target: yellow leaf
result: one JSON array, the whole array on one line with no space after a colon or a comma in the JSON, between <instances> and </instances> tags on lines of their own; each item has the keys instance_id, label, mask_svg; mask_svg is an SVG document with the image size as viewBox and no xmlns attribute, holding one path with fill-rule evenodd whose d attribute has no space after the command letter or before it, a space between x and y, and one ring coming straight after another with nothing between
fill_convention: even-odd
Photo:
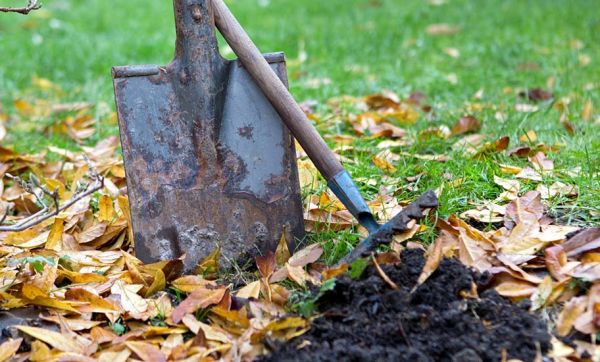
<instances>
[{"instance_id":1,"label":"yellow leaf","mask_svg":"<svg viewBox=\"0 0 600 362\"><path fill-rule=\"evenodd\" d=\"M311 160L298 160L298 170L300 185L301 189L316 190L319 184L319 179L318 172Z\"/></svg>"},{"instance_id":2,"label":"yellow leaf","mask_svg":"<svg viewBox=\"0 0 600 362\"><path fill-rule=\"evenodd\" d=\"M21 114L26 115L31 115L35 114L35 108L29 103L21 99L18 99L14 101L14 106Z\"/></svg>"},{"instance_id":3,"label":"yellow leaf","mask_svg":"<svg viewBox=\"0 0 600 362\"><path fill-rule=\"evenodd\" d=\"M59 269L58 274L67 278L72 282L77 284L98 283L102 283L109 279L105 276L95 273L80 273L71 271L64 269Z\"/></svg>"},{"instance_id":4,"label":"yellow leaf","mask_svg":"<svg viewBox=\"0 0 600 362\"><path fill-rule=\"evenodd\" d=\"M59 350L65 352L71 352L83 354L85 351L84 347L77 343L75 339L67 337L67 336L60 333L45 329L41 328L19 325L14 327L15 328L37 339L42 341Z\"/></svg>"},{"instance_id":5,"label":"yellow leaf","mask_svg":"<svg viewBox=\"0 0 600 362\"><path fill-rule=\"evenodd\" d=\"M220 247L217 247L206 257L202 260L199 263L195 270L195 273L200 275L207 279L217 279L218 275L220 256L221 255L220 251Z\"/></svg>"},{"instance_id":6,"label":"yellow leaf","mask_svg":"<svg viewBox=\"0 0 600 362\"><path fill-rule=\"evenodd\" d=\"M9 339L5 342L0 345L0 362L4 362L10 359L18 350L21 344L22 340L22 338L18 338L16 339Z\"/></svg>"},{"instance_id":7,"label":"yellow leaf","mask_svg":"<svg viewBox=\"0 0 600 362\"><path fill-rule=\"evenodd\" d=\"M36 340L31 343L31 353L29 357L30 360L35 362L39 361L44 362L51 360L52 356L49 347L44 343L40 341Z\"/></svg>"},{"instance_id":8,"label":"yellow leaf","mask_svg":"<svg viewBox=\"0 0 600 362\"><path fill-rule=\"evenodd\" d=\"M153 269L155 270L149 270L154 276L154 278L151 285L147 288L145 295L147 297L151 296L160 291L166 288L166 279L165 275L162 270L158 269Z\"/></svg>"},{"instance_id":9,"label":"yellow leaf","mask_svg":"<svg viewBox=\"0 0 600 362\"><path fill-rule=\"evenodd\" d=\"M99 210L98 215L98 221L105 221L109 222L113 220L114 216L114 212L113 201L111 197L107 195L102 195L99 200L98 203Z\"/></svg>"},{"instance_id":10,"label":"yellow leaf","mask_svg":"<svg viewBox=\"0 0 600 362\"><path fill-rule=\"evenodd\" d=\"M62 310L73 312L78 314L81 313L70 304L70 303L56 299L48 297L40 296L28 302L29 304Z\"/></svg>"},{"instance_id":11,"label":"yellow leaf","mask_svg":"<svg viewBox=\"0 0 600 362\"><path fill-rule=\"evenodd\" d=\"M207 280L197 275L187 275L179 278L171 282L172 286L173 286L183 292L190 293L199 288L204 288L208 286L216 287L216 284L212 281Z\"/></svg>"},{"instance_id":12,"label":"yellow leaf","mask_svg":"<svg viewBox=\"0 0 600 362\"><path fill-rule=\"evenodd\" d=\"M373 162L378 168L387 173L393 173L397 171L397 170L393 164L389 162L389 158L384 156L380 151L380 154L374 156L372 159ZM390 151L385 150L381 152L388 152Z\"/></svg>"},{"instance_id":13,"label":"yellow leaf","mask_svg":"<svg viewBox=\"0 0 600 362\"><path fill-rule=\"evenodd\" d=\"M65 187L63 183L61 181L54 179L47 178L45 181L48 189L53 192L55 189L58 193L59 199L64 201L65 199Z\"/></svg>"},{"instance_id":14,"label":"yellow leaf","mask_svg":"<svg viewBox=\"0 0 600 362\"><path fill-rule=\"evenodd\" d=\"M126 311L132 316L139 316L143 313L147 311L148 307L148 302L136 293L142 288L142 285L128 284L121 280L117 280L111 288L111 293L119 296L121 305L125 311Z\"/></svg>"},{"instance_id":15,"label":"yellow leaf","mask_svg":"<svg viewBox=\"0 0 600 362\"><path fill-rule=\"evenodd\" d=\"M581 115L581 116L583 120L588 121L591 119L593 108L593 104L591 100L589 98L585 103L582 110Z\"/></svg>"},{"instance_id":16,"label":"yellow leaf","mask_svg":"<svg viewBox=\"0 0 600 362\"><path fill-rule=\"evenodd\" d=\"M53 225L48 236L46 243L46 248L51 250L60 251L62 248L62 238L64 230L64 225L65 217L56 217Z\"/></svg>"},{"instance_id":17,"label":"yellow leaf","mask_svg":"<svg viewBox=\"0 0 600 362\"><path fill-rule=\"evenodd\" d=\"M105 351L102 351L100 355L97 358L99 362L127 362L131 353L132 352L128 349L126 348L119 352L109 351L110 350Z\"/></svg>"},{"instance_id":18,"label":"yellow leaf","mask_svg":"<svg viewBox=\"0 0 600 362\"><path fill-rule=\"evenodd\" d=\"M48 294L38 287L31 284L23 284L21 291L22 294L26 299L33 300L37 297L46 297L47 295Z\"/></svg>"},{"instance_id":19,"label":"yellow leaf","mask_svg":"<svg viewBox=\"0 0 600 362\"><path fill-rule=\"evenodd\" d=\"M533 130L529 130L528 132L520 136L519 139L522 142L535 142L537 139L537 135L535 131Z\"/></svg>"},{"instance_id":20,"label":"yellow leaf","mask_svg":"<svg viewBox=\"0 0 600 362\"><path fill-rule=\"evenodd\" d=\"M279 266L283 265L287 262L291 255L287 244L286 237L287 228L284 227L283 230L282 235L279 241L278 245L276 249L275 254L276 261Z\"/></svg>"},{"instance_id":21,"label":"yellow leaf","mask_svg":"<svg viewBox=\"0 0 600 362\"><path fill-rule=\"evenodd\" d=\"M37 88L43 91L51 91L49 90L57 91L61 91L60 87L49 80L45 78L40 78L34 75L33 77L32 75L32 85Z\"/></svg>"},{"instance_id":22,"label":"yellow leaf","mask_svg":"<svg viewBox=\"0 0 600 362\"><path fill-rule=\"evenodd\" d=\"M565 336L569 334L575 323L575 322L580 315L583 314L587 306L587 298L583 297L577 297L571 299L565 304L558 317L556 325L556 329L559 336Z\"/></svg>"},{"instance_id":23,"label":"yellow leaf","mask_svg":"<svg viewBox=\"0 0 600 362\"><path fill-rule=\"evenodd\" d=\"M81 288L71 288L65 292L65 298L69 300L73 300L86 303L78 307L78 311L79 310L84 313L110 313L118 311L120 309L108 300L97 295L85 289Z\"/></svg>"},{"instance_id":24,"label":"yellow leaf","mask_svg":"<svg viewBox=\"0 0 600 362\"><path fill-rule=\"evenodd\" d=\"M255 281L251 283L250 283L244 287L239 290L236 294L237 297L242 298L253 298L257 299L259 297L260 291L260 281Z\"/></svg>"}]
</instances>

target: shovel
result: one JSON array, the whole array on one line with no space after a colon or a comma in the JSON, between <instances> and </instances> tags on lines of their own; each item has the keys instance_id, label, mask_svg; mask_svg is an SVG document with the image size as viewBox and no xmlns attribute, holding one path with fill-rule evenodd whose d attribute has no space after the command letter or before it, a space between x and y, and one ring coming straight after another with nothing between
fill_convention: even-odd
<instances>
[{"instance_id":1,"label":"shovel","mask_svg":"<svg viewBox=\"0 0 600 362\"><path fill-rule=\"evenodd\" d=\"M302 238L304 231L301 201L293 138L274 108L239 61L225 60L219 55L210 0L174 0L177 40L174 60L167 66L150 65L113 67L112 72L130 205L136 255L146 263L177 258L185 253L184 268L189 272L218 246L226 264L246 257L250 260L261 251L274 249L284 230L291 251L295 238ZM283 53L261 56L280 84L286 84L287 78Z\"/></svg>"},{"instance_id":2,"label":"shovel","mask_svg":"<svg viewBox=\"0 0 600 362\"><path fill-rule=\"evenodd\" d=\"M436 194L432 191L426 192L405 208L385 224L379 225L349 174L343 167L332 150L327 145L307 118L286 87L267 64L260 54L258 49L249 37L222 0L212 0L216 26L249 73L259 86L308 155L323 176L328 182L328 186L362 226L368 230L369 236L358 244L352 253L343 258L341 262L350 262L371 252L379 245L391 242L394 234L405 231L411 227L409 222L425 217L425 210L438 206Z\"/></svg>"}]
</instances>

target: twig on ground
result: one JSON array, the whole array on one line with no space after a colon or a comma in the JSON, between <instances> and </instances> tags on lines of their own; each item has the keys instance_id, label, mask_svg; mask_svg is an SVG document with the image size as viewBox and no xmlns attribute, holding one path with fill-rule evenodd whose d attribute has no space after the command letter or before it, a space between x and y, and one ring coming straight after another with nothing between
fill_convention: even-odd
<instances>
[{"instance_id":1,"label":"twig on ground","mask_svg":"<svg viewBox=\"0 0 600 362\"><path fill-rule=\"evenodd\" d=\"M22 7L0 7L0 12L2 12L9 13L9 12L22 14L25 15L29 14L32 11L37 10L41 8L41 3L40 5L39 0L28 0L28 4L26 6Z\"/></svg>"},{"instance_id":2,"label":"twig on ground","mask_svg":"<svg viewBox=\"0 0 600 362\"><path fill-rule=\"evenodd\" d=\"M6 175L20 186L28 193L33 195L37 202L43 207L39 211L25 218L21 219L14 224L8 225L3 224L7 217L9 211L9 207L0 220L0 232L15 232L22 231L40 223L49 218L57 215L62 211L68 208L89 195L101 189L104 185L104 178L98 174L89 161L86 156L85 159L89 164L88 178L94 182L80 184L71 199L61 205L59 199L58 190L51 191L41 184L37 177L31 174L28 182L17 176ZM50 197L53 205L50 207L43 197L45 195Z\"/></svg>"}]
</instances>

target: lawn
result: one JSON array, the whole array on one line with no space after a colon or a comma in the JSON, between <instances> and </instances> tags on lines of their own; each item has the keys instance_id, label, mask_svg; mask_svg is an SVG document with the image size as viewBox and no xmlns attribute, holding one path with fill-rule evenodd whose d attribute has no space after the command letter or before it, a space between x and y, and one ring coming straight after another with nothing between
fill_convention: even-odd
<instances>
[{"instance_id":1,"label":"lawn","mask_svg":"<svg viewBox=\"0 0 600 362\"><path fill-rule=\"evenodd\" d=\"M234 0L226 1L263 52L285 51L291 92L311 112L310 117L329 145L337 150L367 199L373 202L386 197L405 205L430 188L438 191L440 206L436 212L439 220L458 215L469 222L455 227L473 235L489 232L480 242L502 227L504 213L494 222L471 218L462 214L494 200L504 205L542 186L562 185L570 189L544 198L545 212L560 228L600 226L600 12L600 0L518 0L494 1L437 0ZM51 146L76 151L118 134L110 67L131 64L167 64L173 55L175 36L171 1L113 0L46 0L42 9L27 16L0 13L0 123L8 132L0 144L22 154L46 151ZM331 266L361 238L359 229L350 227L338 232L334 222L309 235L302 246L318 241L326 251L320 260ZM64 123L72 122L74 113L49 112L53 106L76 102L91 103L88 135L78 141L64 132ZM515 268L509 283L534 302L553 282L552 277L515 276ZM127 222L123 213L113 210L114 200L103 196L103 207L96 193L82 230L98 223L92 215L107 212L123 224L116 249L122 248ZM600 273L590 280L569 274L568 280L549 265L548 269L561 293L578 282L570 296L587 294L591 283L600 279ZM360 120L374 115L406 132L402 137L381 136L361 128ZM413 240L428 246L441 239L433 217L426 220ZM303 193L327 211L336 209L323 203L326 184L321 180ZM465 134L450 135L445 132L465 116L482 124ZM542 150L550 161L514 156L508 151L519 146L531 148L530 157ZM530 257L543 259L554 245L547 240L534 248L524 248ZM409 112L387 116L372 104L381 99ZM538 181L516 175L526 167L553 164L540 172ZM514 246L506 245L506 235L496 234L500 247L483 251L490 259ZM292 303L311 294L291 281L282 284L292 290ZM490 146L478 145L475 156L458 143L479 137ZM518 265L535 274L550 262L526 265L530 259L518 259ZM531 240L545 226L541 213L533 222ZM499 202L509 182L515 182L520 189ZM493 141L510 139L506 149L496 150ZM235 56L220 38L221 53L227 57ZM581 259L584 263L600 261L600 254L595 254ZM49 162L62 159L56 152L48 152ZM110 322L113 331L124 319ZM557 301L544 294L549 306ZM133 263L130 259L127 267L133 275ZM310 170L304 158L300 167ZM22 245L16 236L12 242Z\"/></svg>"}]
</instances>

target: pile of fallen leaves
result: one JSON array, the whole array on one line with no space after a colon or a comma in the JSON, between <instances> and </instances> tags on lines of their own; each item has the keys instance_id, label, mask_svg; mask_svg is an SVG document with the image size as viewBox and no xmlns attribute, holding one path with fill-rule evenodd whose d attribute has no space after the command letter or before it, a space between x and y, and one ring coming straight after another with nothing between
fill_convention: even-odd
<instances>
[{"instance_id":1,"label":"pile of fallen leaves","mask_svg":"<svg viewBox=\"0 0 600 362\"><path fill-rule=\"evenodd\" d=\"M265 352L264 339L291 339L310 329L309 319L288 313L291 297L299 288L322 284L348 270L347 264L330 269L318 262L324 250L316 243L291 255L283 239L275 252L256 258L257 271L245 275L241 285L218 273L218 250L201 262L193 275L182 275L182 258L145 265L134 257L123 164L118 152L118 138L111 137L76 152L51 146L39 154L21 154L8 147L0 147L0 209L10 211L2 225L11 225L41 210L39 190L27 190L9 174L27 180L34 177L44 189L56 192L58 202L71 200L91 170L103 177L103 189L77 201L74 205L21 232L0 232L0 309L14 311L33 308L40 321L27 321L4 332L8 337L0 347L0 361L8 359L41 361L62 359L122 361L132 358L155 361L232 359L248 361ZM552 354L556 359L600 355L594 339L600 327L600 230L557 225L545 213L545 202L558 195L569 196L579 192L573 186L557 183L544 185L542 176L556 171L547 156L554 148L541 144L518 147L507 152L529 159L530 167L500 166L509 176L494 181L506 190L498 197L458 216L437 220L439 236L429 249L427 262L418 283L423 283L434 272L443 256L454 256L479 271L492 273L497 292L514 300L531 298L534 310L542 310L556 333ZM448 161L448 155L420 155L393 151L427 136L445 139L460 136L453 148L463 150L466 157L478 158L508 150L509 138L472 134L482 126L474 116L465 115L450 129L444 126L426 129L411 140L404 128L433 113L417 92L403 102L395 93L331 100L333 118L323 121L307 110L317 122L340 122L350 127L356 135L335 135L337 151L342 154L352 148L351 142L356 136L382 138L371 161L386 174L393 173L401 156L436 162ZM107 121L96 119L88 104L61 104L15 101L16 114L0 114L0 140L11 127L23 127L24 121L52 117L60 120L36 131L62 134L83 145L95 132L94 124ZM349 229L356 225L349 212L329 191L312 192L305 199L305 222L309 231ZM369 204L381 222L396 214L409 200L398 201L391 189L399 183L384 175L379 191ZM299 151L300 182L308 190L316 190L323 185L310 161ZM397 254L407 247L423 247L409 240L427 227L414 223L409 231L396 237L390 252ZM464 182L457 178L441 184L438 193ZM520 181L538 184L534 191L521 192ZM474 227L474 222L495 226L484 232ZM53 87L52 83L37 78L38 87ZM352 104L353 111L342 110L341 103ZM309 316L312 308L304 309L303 314ZM47 162L49 154L58 161ZM528 133L529 145L535 135ZM114 122L114 113L105 116ZM342 157L343 162L356 162Z\"/></svg>"}]
</instances>

